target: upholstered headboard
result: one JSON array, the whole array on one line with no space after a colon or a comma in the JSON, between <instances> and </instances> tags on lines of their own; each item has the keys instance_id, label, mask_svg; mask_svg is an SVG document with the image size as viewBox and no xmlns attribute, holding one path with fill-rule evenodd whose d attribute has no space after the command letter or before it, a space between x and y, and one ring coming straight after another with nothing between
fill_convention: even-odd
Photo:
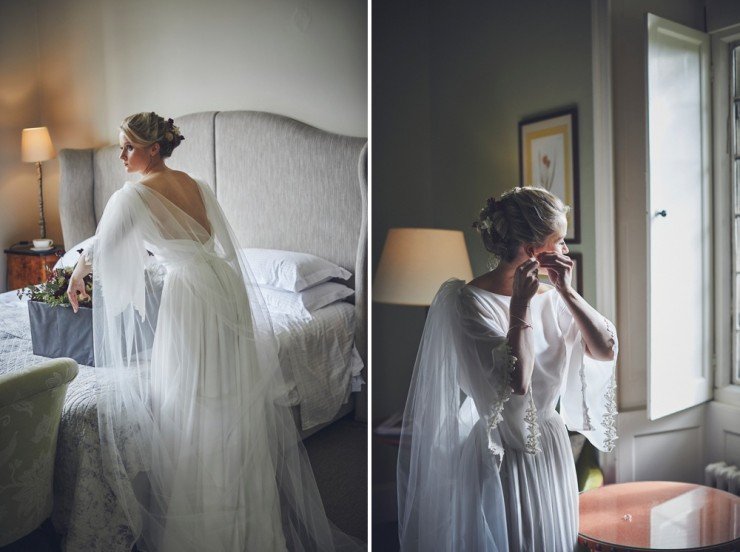
<instances>
[{"instance_id":1,"label":"upholstered headboard","mask_svg":"<svg viewBox=\"0 0 740 552\"><path fill-rule=\"evenodd\" d=\"M356 290L357 347L365 363L367 358L367 162L366 139L343 136L327 132L280 115L248 111L195 113L177 118L176 123L186 138L168 161L168 165L206 181L213 189L242 246L308 252L332 261L354 273L354 280L350 283ZM119 147L115 145L95 150L62 150L59 155L61 173L59 199L64 245L71 247L93 234L108 199L131 176L126 173L119 158Z\"/></svg>"}]
</instances>

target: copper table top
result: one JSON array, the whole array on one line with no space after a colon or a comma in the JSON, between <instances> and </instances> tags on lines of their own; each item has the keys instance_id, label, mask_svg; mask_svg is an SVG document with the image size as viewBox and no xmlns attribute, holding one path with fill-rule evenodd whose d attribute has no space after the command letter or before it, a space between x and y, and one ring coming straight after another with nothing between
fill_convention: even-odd
<instances>
[{"instance_id":1,"label":"copper table top","mask_svg":"<svg viewBox=\"0 0 740 552\"><path fill-rule=\"evenodd\" d=\"M692 483L659 482L638 482L609 485L579 494L579 543L593 550L608 550L612 551L639 550L740 550L740 497L712 488Z\"/></svg>"}]
</instances>

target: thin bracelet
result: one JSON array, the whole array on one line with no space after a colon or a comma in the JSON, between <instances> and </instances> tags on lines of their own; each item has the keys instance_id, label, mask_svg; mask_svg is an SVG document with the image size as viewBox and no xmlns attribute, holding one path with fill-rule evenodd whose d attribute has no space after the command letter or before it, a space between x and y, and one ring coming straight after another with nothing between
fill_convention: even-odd
<instances>
[{"instance_id":1,"label":"thin bracelet","mask_svg":"<svg viewBox=\"0 0 740 552\"><path fill-rule=\"evenodd\" d=\"M522 325L527 326L531 328L532 326L525 320L520 318L516 316L510 315L510 317L515 319L522 323Z\"/></svg>"},{"instance_id":2,"label":"thin bracelet","mask_svg":"<svg viewBox=\"0 0 740 552\"><path fill-rule=\"evenodd\" d=\"M533 329L532 325L525 323L521 323L523 324L518 324L511 326L509 326L509 331L520 328L525 329Z\"/></svg>"}]
</instances>

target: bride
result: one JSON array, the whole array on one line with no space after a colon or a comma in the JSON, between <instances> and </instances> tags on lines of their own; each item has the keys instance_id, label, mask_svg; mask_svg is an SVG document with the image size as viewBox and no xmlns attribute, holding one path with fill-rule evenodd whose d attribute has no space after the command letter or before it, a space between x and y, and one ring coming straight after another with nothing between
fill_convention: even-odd
<instances>
[{"instance_id":1,"label":"bride","mask_svg":"<svg viewBox=\"0 0 740 552\"><path fill-rule=\"evenodd\" d=\"M128 182L110 198L90 246L74 269L67 294L76 313L79 296L85 296L83 277L93 272L93 315L99 428L105 473L142 551L211 551L334 550L338 536L326 518L311 468L288 407L270 319L245 259L213 193L205 183L166 166L165 161L184 138L176 125L152 112L128 116L120 126L120 158L129 173L142 173L140 182Z\"/></svg>"},{"instance_id":2,"label":"bride","mask_svg":"<svg viewBox=\"0 0 740 552\"><path fill-rule=\"evenodd\" d=\"M575 550L578 528L578 502L575 466L566 428L583 433L600 450L614 448L616 415L614 369L618 343L613 325L588 304L571 286L572 264L565 241L567 209L558 198L542 188L524 187L507 191L499 200L489 199L476 224L487 250L500 260L496 268L468 283L453 279L442 285L430 308L414 370L403 420L398 465L399 535L402 551L447 550L560 552ZM538 270L546 271L553 286L539 285Z\"/></svg>"}]
</instances>

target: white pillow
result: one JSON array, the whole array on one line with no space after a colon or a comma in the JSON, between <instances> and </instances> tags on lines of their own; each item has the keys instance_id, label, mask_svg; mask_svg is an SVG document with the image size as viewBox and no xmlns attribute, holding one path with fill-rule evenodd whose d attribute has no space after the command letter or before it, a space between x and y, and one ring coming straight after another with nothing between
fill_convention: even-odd
<instances>
[{"instance_id":1,"label":"white pillow","mask_svg":"<svg viewBox=\"0 0 740 552\"><path fill-rule=\"evenodd\" d=\"M344 285L334 282L326 282L307 289L301 292L292 292L264 286L259 288L270 312L305 318L310 318L312 312L354 295L354 290Z\"/></svg>"},{"instance_id":2,"label":"white pillow","mask_svg":"<svg viewBox=\"0 0 740 552\"><path fill-rule=\"evenodd\" d=\"M80 256L78 250L87 248L94 238L94 236L90 237L76 245L65 253L56 263L54 266L54 270L61 268L74 267L76 264Z\"/></svg>"},{"instance_id":3,"label":"white pillow","mask_svg":"<svg viewBox=\"0 0 740 552\"><path fill-rule=\"evenodd\" d=\"M248 263L256 281L260 285L296 292L302 291L308 288L335 278L346 280L352 276L351 272L331 262L311 254L278 250L251 248L242 249L245 254Z\"/></svg>"}]
</instances>

